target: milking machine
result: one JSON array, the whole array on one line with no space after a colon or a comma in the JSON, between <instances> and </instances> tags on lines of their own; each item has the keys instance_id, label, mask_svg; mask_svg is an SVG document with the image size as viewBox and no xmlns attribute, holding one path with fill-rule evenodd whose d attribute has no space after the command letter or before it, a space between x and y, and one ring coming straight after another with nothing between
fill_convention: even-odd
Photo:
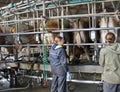
<instances>
[{"instance_id":1,"label":"milking machine","mask_svg":"<svg viewBox=\"0 0 120 92\"><path fill-rule=\"evenodd\" d=\"M18 86L17 81L17 76L16 71L17 73L17 68L15 67L9 67L5 68L1 68L0 71L1 80L0 78L1 88L1 90L3 86L3 90L5 87L7 89L8 88L12 88Z\"/></svg>"}]
</instances>

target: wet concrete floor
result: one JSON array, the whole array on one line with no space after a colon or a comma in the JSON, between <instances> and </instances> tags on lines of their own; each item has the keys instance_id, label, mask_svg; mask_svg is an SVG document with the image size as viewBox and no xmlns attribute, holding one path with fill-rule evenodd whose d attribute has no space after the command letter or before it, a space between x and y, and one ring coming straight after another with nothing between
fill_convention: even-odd
<instances>
[{"instance_id":1,"label":"wet concrete floor","mask_svg":"<svg viewBox=\"0 0 120 92\"><path fill-rule=\"evenodd\" d=\"M86 84L72 84L71 89L74 88L76 89L73 91L66 91L69 92L100 92L98 85L91 84L93 85L89 84L90 85ZM46 87L48 88L42 88L44 87L36 86L38 87L33 87L26 89L22 90L18 90L12 91L14 90L10 91L5 91L8 92L50 92L50 86Z\"/></svg>"}]
</instances>

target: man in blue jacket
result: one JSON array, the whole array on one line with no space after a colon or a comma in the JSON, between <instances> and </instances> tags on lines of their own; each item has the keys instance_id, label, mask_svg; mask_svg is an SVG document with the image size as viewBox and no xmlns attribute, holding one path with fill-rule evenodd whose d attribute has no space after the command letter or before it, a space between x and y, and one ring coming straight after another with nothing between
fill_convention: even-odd
<instances>
[{"instance_id":1,"label":"man in blue jacket","mask_svg":"<svg viewBox=\"0 0 120 92\"><path fill-rule=\"evenodd\" d=\"M66 92L66 75L68 72L68 70L66 62L66 54L64 49L62 45L64 44L64 41L62 37L58 36L56 37L55 38L55 43L51 48L49 54L49 58L51 66L51 71L53 75L52 85L51 88L51 92Z\"/></svg>"}]
</instances>

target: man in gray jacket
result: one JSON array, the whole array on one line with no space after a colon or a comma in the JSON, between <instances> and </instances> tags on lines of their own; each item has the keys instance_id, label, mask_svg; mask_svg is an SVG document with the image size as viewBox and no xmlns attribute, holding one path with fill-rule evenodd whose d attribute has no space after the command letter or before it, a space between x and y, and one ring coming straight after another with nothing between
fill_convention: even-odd
<instances>
[{"instance_id":1,"label":"man in gray jacket","mask_svg":"<svg viewBox=\"0 0 120 92\"><path fill-rule=\"evenodd\" d=\"M120 44L116 43L115 42L115 35L113 33L109 32L109 34L108 32L105 38L106 38L107 47L106 45L105 47L101 49L100 54L99 64L103 67L102 79L103 81L103 88L104 92L120 92Z\"/></svg>"}]
</instances>

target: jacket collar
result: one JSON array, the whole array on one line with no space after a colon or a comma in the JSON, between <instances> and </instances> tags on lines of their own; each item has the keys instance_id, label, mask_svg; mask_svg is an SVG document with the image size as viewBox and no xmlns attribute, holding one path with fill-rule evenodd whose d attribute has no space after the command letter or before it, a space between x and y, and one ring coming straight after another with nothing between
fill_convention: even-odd
<instances>
[{"instance_id":1,"label":"jacket collar","mask_svg":"<svg viewBox=\"0 0 120 92\"><path fill-rule=\"evenodd\" d=\"M57 49L64 47L61 45L58 45L54 48Z\"/></svg>"}]
</instances>

